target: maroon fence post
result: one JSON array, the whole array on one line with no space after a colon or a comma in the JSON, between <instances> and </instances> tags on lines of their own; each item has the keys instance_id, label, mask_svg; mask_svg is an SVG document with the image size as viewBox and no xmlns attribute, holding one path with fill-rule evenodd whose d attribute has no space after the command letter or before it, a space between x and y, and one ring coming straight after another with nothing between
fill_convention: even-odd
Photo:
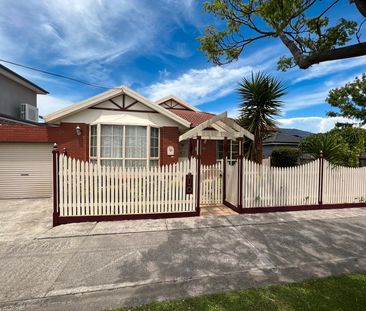
<instances>
[{"instance_id":1,"label":"maroon fence post","mask_svg":"<svg viewBox=\"0 0 366 311\"><path fill-rule=\"evenodd\" d=\"M223 148L223 183L222 187L223 191L223 204L225 203L226 199L226 181L227 163L228 145L228 141L227 137L224 137Z\"/></svg>"},{"instance_id":2,"label":"maroon fence post","mask_svg":"<svg viewBox=\"0 0 366 311\"><path fill-rule=\"evenodd\" d=\"M323 204L323 192L324 174L324 156L322 151L320 151L319 162L319 179L318 196L318 204L321 205Z\"/></svg>"},{"instance_id":3,"label":"maroon fence post","mask_svg":"<svg viewBox=\"0 0 366 311\"><path fill-rule=\"evenodd\" d=\"M197 174L196 199L197 197L196 206L196 211L199 215L200 213L200 188L201 170L201 165L202 147L202 143L201 136L197 136L197 150L196 155L197 155L196 159L197 167Z\"/></svg>"},{"instance_id":4,"label":"maroon fence post","mask_svg":"<svg viewBox=\"0 0 366 311\"><path fill-rule=\"evenodd\" d=\"M242 197L243 179L243 138L238 138L239 145L238 162L238 206L239 210L241 210L243 206L242 205Z\"/></svg>"},{"instance_id":5,"label":"maroon fence post","mask_svg":"<svg viewBox=\"0 0 366 311\"><path fill-rule=\"evenodd\" d=\"M53 157L53 225L54 227L58 225L59 211L59 186L58 181L59 165L58 160L59 162L59 152L57 144L55 143L52 151Z\"/></svg>"}]
</instances>

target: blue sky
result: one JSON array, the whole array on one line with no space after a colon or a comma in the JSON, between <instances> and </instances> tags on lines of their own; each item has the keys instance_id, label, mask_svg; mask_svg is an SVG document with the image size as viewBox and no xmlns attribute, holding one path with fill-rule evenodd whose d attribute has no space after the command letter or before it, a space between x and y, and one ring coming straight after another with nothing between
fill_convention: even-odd
<instances>
[{"instance_id":1,"label":"blue sky","mask_svg":"<svg viewBox=\"0 0 366 311\"><path fill-rule=\"evenodd\" d=\"M190 0L110 0L106 1L96 0L0 0L0 58L13 61L109 87L126 85L153 100L169 94L175 94L202 110L215 113L226 111L234 117L239 100L235 92L238 82L253 71L264 70L283 80L289 88L279 122L284 127L293 127L316 132L329 130L340 118L328 119L325 112L330 108L324 101L330 89L342 85L365 71L366 57L322 63L305 71L296 68L284 73L276 70L278 57L290 54L277 39L264 40L248 48L238 61L222 67L215 66L208 62L202 52L197 50L199 44L196 39L204 30L205 25L215 22L211 16L202 12L202 2ZM48 90L50 95L39 97L40 114L44 115L104 91L16 67L9 67ZM332 11L333 16L361 20L361 16L347 0L342 0Z\"/></svg>"}]
</instances>

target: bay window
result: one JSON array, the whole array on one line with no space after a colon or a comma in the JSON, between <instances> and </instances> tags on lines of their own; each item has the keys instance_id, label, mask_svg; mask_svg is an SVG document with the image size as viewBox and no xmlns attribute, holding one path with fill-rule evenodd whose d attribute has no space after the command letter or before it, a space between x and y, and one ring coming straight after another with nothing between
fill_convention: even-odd
<instances>
[{"instance_id":1,"label":"bay window","mask_svg":"<svg viewBox=\"0 0 366 311\"><path fill-rule=\"evenodd\" d=\"M159 163L159 130L160 129L148 126L111 125L101 124L96 125L91 125L90 130L90 160L101 165L129 167L136 167L157 166Z\"/></svg>"}]
</instances>

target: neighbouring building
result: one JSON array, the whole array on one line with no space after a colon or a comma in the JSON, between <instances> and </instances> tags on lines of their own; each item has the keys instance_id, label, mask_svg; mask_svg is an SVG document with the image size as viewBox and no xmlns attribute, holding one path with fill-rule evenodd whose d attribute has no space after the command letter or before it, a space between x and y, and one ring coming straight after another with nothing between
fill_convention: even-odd
<instances>
[{"instance_id":1,"label":"neighbouring building","mask_svg":"<svg viewBox=\"0 0 366 311\"><path fill-rule=\"evenodd\" d=\"M37 95L45 95L49 93L47 91L28 80L6 67L0 64L0 124L23 124L38 123Z\"/></svg>"},{"instance_id":2,"label":"neighbouring building","mask_svg":"<svg viewBox=\"0 0 366 311\"><path fill-rule=\"evenodd\" d=\"M266 158L270 157L274 148L281 147L299 147L301 140L308 136L312 134L311 132L304 131L297 129L278 128L276 132L269 137L264 140L263 145L263 157Z\"/></svg>"}]
</instances>

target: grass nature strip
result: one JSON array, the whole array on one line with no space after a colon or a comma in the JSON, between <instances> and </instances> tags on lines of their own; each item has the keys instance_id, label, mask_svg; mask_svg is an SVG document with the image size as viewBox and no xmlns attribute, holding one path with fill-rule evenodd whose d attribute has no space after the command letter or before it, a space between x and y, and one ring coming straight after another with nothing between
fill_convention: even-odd
<instances>
[{"instance_id":1,"label":"grass nature strip","mask_svg":"<svg viewBox=\"0 0 366 311\"><path fill-rule=\"evenodd\" d=\"M255 288L215 294L184 299L168 301L155 302L145 305L127 308L110 309L114 311L179 311L198 310L207 311L266 310L314 310L318 311L325 310L350 310L354 311L361 310L366 310L366 274L352 274L312 280L302 282L271 286L263 288Z\"/></svg>"}]
</instances>

